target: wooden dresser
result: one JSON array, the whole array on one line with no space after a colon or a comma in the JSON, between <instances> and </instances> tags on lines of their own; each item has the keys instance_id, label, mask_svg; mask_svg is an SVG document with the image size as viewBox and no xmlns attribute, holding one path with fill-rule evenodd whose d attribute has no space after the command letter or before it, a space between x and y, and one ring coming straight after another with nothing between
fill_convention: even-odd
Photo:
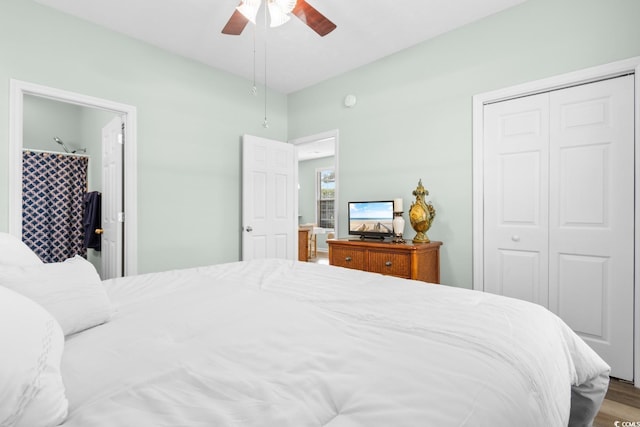
<instances>
[{"instance_id":1,"label":"wooden dresser","mask_svg":"<svg viewBox=\"0 0 640 427\"><path fill-rule=\"evenodd\" d=\"M434 242L422 244L414 244L409 242L402 244L365 240L336 239L327 241L329 248L329 263L332 265L412 279L433 283L440 283L440 260L439 249L443 242Z\"/></svg>"}]
</instances>

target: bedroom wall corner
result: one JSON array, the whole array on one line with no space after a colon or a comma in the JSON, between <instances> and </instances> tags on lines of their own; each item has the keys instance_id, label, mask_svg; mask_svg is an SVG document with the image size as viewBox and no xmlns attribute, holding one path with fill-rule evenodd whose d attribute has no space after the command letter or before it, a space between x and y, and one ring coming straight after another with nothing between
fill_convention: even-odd
<instances>
[{"instance_id":1,"label":"bedroom wall corner","mask_svg":"<svg viewBox=\"0 0 640 427\"><path fill-rule=\"evenodd\" d=\"M529 0L524 3L375 62L289 95L289 137L293 138L331 128L340 129L340 230L346 230L346 201L369 198L404 197L405 204L413 199L411 193L420 178L429 192L438 214L428 235L433 240L443 241L441 260L441 283L449 285L472 288L472 98L475 94L640 55L640 30L636 17L640 15L640 2L633 0L615 0L610 2L571 0L560 2L549 0ZM358 102L354 108L346 108L341 102L348 93L356 94ZM413 237L413 231L407 222L407 237ZM392 153L403 153L400 159L391 158Z\"/></svg>"}]
</instances>

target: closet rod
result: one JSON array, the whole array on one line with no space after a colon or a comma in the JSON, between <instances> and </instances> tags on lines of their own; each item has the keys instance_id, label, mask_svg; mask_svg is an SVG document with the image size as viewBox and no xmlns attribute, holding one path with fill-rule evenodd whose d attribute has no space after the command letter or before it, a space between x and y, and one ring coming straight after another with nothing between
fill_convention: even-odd
<instances>
[{"instance_id":1,"label":"closet rod","mask_svg":"<svg viewBox=\"0 0 640 427\"><path fill-rule=\"evenodd\" d=\"M71 153L60 152L44 150L32 149L24 148L23 151L24 152L45 153L55 155L73 156L76 157L85 157L89 158L91 156L87 154Z\"/></svg>"}]
</instances>

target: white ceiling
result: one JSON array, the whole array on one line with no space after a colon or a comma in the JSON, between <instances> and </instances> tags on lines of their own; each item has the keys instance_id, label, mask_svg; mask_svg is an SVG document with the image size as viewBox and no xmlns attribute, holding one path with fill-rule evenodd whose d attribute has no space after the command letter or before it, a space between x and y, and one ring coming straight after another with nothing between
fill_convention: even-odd
<instances>
[{"instance_id":1,"label":"white ceiling","mask_svg":"<svg viewBox=\"0 0 640 427\"><path fill-rule=\"evenodd\" d=\"M264 29L264 16L260 11L256 29L250 23L239 37L220 34L222 29L240 0L34 0L40 3L195 60L252 80L254 75L253 54L255 32L256 48L256 79L258 84L264 84L264 49L266 40L267 58L267 83L269 87L285 94L301 89L411 46L438 35L518 4L527 0L413 0L391 1L371 0L308 0L309 3L337 25L336 30L324 37L319 36L294 16L289 22L281 27Z\"/></svg>"}]
</instances>

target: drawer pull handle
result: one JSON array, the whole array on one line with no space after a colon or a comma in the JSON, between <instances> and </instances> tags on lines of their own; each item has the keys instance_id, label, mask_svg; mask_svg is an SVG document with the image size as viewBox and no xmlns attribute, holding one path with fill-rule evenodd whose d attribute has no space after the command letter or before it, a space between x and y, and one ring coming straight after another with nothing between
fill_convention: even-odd
<instances>
[{"instance_id":1,"label":"drawer pull handle","mask_svg":"<svg viewBox=\"0 0 640 427\"><path fill-rule=\"evenodd\" d=\"M352 257L348 256L346 258L345 256L345 260L346 262L350 262L352 261Z\"/></svg>"},{"instance_id":2,"label":"drawer pull handle","mask_svg":"<svg viewBox=\"0 0 640 427\"><path fill-rule=\"evenodd\" d=\"M387 267L391 267L392 266L392 262L390 261L386 261L385 264Z\"/></svg>"}]
</instances>

